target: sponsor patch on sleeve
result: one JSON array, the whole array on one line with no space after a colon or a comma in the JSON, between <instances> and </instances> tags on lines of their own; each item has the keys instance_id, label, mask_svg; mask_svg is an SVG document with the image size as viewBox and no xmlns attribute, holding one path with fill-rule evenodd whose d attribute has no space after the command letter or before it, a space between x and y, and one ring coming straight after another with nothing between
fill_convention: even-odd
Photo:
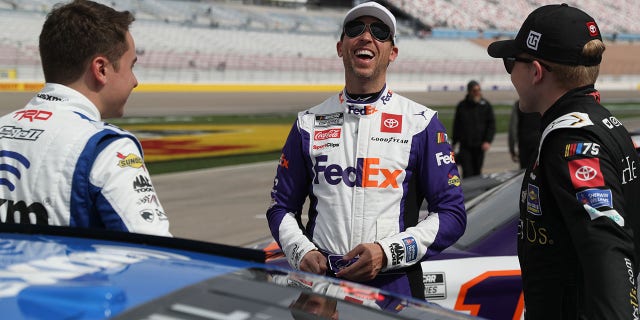
<instances>
[{"instance_id":1,"label":"sponsor patch on sleeve","mask_svg":"<svg viewBox=\"0 0 640 320\"><path fill-rule=\"evenodd\" d=\"M437 132L436 135L437 144L448 143L448 137L447 133L443 132Z\"/></svg>"},{"instance_id":2,"label":"sponsor patch on sleeve","mask_svg":"<svg viewBox=\"0 0 640 320\"><path fill-rule=\"evenodd\" d=\"M531 214L536 215L538 216L542 214L541 212L541 208L539 194L539 190L538 186L532 184L528 184L527 197L527 211Z\"/></svg>"},{"instance_id":3,"label":"sponsor patch on sleeve","mask_svg":"<svg viewBox=\"0 0 640 320\"><path fill-rule=\"evenodd\" d=\"M402 240L404 244L406 256L406 262L409 263L416 260L417 258L417 250L418 252L417 244L414 238L413 237L403 238Z\"/></svg>"},{"instance_id":4,"label":"sponsor patch on sleeve","mask_svg":"<svg viewBox=\"0 0 640 320\"><path fill-rule=\"evenodd\" d=\"M566 158L577 155L596 156L599 154L599 150L600 148L599 144L590 142L583 142L579 143L566 144L565 148L565 156Z\"/></svg>"},{"instance_id":5,"label":"sponsor patch on sleeve","mask_svg":"<svg viewBox=\"0 0 640 320\"><path fill-rule=\"evenodd\" d=\"M568 167L572 183L575 189L586 187L599 187L604 186L604 178L601 171L599 160L598 158L589 158L585 159L579 159L568 161Z\"/></svg>"},{"instance_id":6,"label":"sponsor patch on sleeve","mask_svg":"<svg viewBox=\"0 0 640 320\"><path fill-rule=\"evenodd\" d=\"M604 210L606 211L600 211L592 207L587 204L583 205L583 206L589 215L591 220L594 220L601 217L607 217L620 226L623 227L625 226L625 221L623 217L614 209Z\"/></svg>"},{"instance_id":7,"label":"sponsor patch on sleeve","mask_svg":"<svg viewBox=\"0 0 640 320\"><path fill-rule=\"evenodd\" d=\"M135 154L131 153L125 156L125 155L121 153L117 153L118 162L117 165L122 168L129 167L137 169L143 167L144 163L141 157Z\"/></svg>"},{"instance_id":8,"label":"sponsor patch on sleeve","mask_svg":"<svg viewBox=\"0 0 640 320\"><path fill-rule=\"evenodd\" d=\"M612 194L611 190L605 189L587 189L576 193L576 197L580 203L589 205L594 208L607 207L613 208L612 198Z\"/></svg>"}]
</instances>

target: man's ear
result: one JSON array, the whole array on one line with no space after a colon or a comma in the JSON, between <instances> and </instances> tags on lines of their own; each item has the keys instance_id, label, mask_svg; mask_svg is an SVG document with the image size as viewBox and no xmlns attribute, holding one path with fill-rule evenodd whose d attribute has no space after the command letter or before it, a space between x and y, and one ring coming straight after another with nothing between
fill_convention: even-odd
<instances>
[{"instance_id":1,"label":"man's ear","mask_svg":"<svg viewBox=\"0 0 640 320\"><path fill-rule=\"evenodd\" d=\"M389 57L389 61L392 62L397 58L399 50L397 46L393 45L392 50Z\"/></svg>"},{"instance_id":2,"label":"man's ear","mask_svg":"<svg viewBox=\"0 0 640 320\"><path fill-rule=\"evenodd\" d=\"M338 57L342 57L343 56L342 49L342 41L338 41L336 46L337 52Z\"/></svg>"},{"instance_id":3,"label":"man's ear","mask_svg":"<svg viewBox=\"0 0 640 320\"><path fill-rule=\"evenodd\" d=\"M105 57L101 56L97 56L91 60L89 68L91 73L97 82L103 85L107 82L107 75L108 71L107 68L109 61Z\"/></svg>"},{"instance_id":4,"label":"man's ear","mask_svg":"<svg viewBox=\"0 0 640 320\"><path fill-rule=\"evenodd\" d=\"M544 68L538 61L534 60L531 64L533 75L533 83L538 83L542 81L545 75L544 74Z\"/></svg>"}]
</instances>

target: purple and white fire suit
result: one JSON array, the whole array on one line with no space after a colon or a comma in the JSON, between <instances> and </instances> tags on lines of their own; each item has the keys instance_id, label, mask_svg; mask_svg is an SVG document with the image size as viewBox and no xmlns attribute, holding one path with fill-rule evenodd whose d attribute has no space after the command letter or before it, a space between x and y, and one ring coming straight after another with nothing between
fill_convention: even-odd
<instances>
[{"instance_id":1,"label":"purple and white fire suit","mask_svg":"<svg viewBox=\"0 0 640 320\"><path fill-rule=\"evenodd\" d=\"M385 89L380 95L366 102L351 101L344 91L308 110L300 112L284 146L271 193L272 202L267 212L268 223L274 239L279 243L292 267L298 269L303 256L315 248L326 254L345 254L359 244L378 242L383 249L388 262L380 274L400 274L409 269L414 270L419 282L410 284L421 286L420 262L450 246L463 234L466 224L466 216L459 176L453 153L444 128L435 111ZM306 197L310 199L307 225L303 226L301 216ZM419 211L423 200L427 200L428 214L420 216ZM410 294L421 296L413 288Z\"/></svg>"}]
</instances>

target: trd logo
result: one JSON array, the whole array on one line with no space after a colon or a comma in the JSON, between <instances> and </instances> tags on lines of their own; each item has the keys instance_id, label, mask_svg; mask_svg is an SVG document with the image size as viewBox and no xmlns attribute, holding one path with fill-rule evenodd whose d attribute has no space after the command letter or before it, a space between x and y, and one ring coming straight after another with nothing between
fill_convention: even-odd
<instances>
[{"instance_id":1,"label":"trd logo","mask_svg":"<svg viewBox=\"0 0 640 320\"><path fill-rule=\"evenodd\" d=\"M0 179L0 185L4 185L11 191L15 191L15 186L14 182L10 181L7 177L15 177L18 181L22 176L19 168L13 165L12 163L19 163L27 169L30 167L30 161L25 157L19 153L11 151L5 150L0 150L0 172L8 172L3 174L6 178ZM6 158L10 158L12 160L7 160Z\"/></svg>"},{"instance_id":2,"label":"trd logo","mask_svg":"<svg viewBox=\"0 0 640 320\"><path fill-rule=\"evenodd\" d=\"M316 157L316 164L314 168L315 173L314 184L319 184L319 179L321 172L326 182L332 185L336 185L342 182L349 187L380 188L399 188L399 179L404 170L400 169L393 170L379 167L380 158L357 158L357 168L351 167L343 168L337 164L324 165L328 159L328 155L321 155Z\"/></svg>"},{"instance_id":3,"label":"trd logo","mask_svg":"<svg viewBox=\"0 0 640 320\"><path fill-rule=\"evenodd\" d=\"M52 116L52 112L47 111L43 110L22 110L14 113L14 118L18 118L16 119L19 120L28 119L31 123L35 120L47 120Z\"/></svg>"}]
</instances>

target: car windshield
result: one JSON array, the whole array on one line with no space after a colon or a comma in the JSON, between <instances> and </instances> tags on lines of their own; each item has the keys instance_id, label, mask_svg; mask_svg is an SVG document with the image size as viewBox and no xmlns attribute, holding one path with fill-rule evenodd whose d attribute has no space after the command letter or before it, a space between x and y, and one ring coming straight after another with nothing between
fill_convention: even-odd
<instances>
[{"instance_id":1,"label":"car windshield","mask_svg":"<svg viewBox=\"0 0 640 320\"><path fill-rule=\"evenodd\" d=\"M524 173L520 173L512 178L480 195L466 203L467 215L467 228L464 234L453 247L463 250L492 232L497 228L517 217L519 209L518 202L521 185Z\"/></svg>"}]
</instances>

